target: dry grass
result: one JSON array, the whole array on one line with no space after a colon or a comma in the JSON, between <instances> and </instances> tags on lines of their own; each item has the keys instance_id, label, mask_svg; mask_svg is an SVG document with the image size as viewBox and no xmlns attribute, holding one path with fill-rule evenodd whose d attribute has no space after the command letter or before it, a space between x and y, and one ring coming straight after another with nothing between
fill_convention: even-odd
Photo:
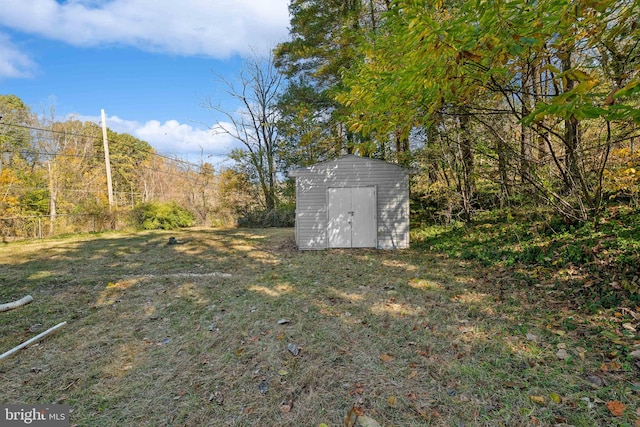
<instances>
[{"instance_id":1,"label":"dry grass","mask_svg":"<svg viewBox=\"0 0 640 427\"><path fill-rule=\"evenodd\" d=\"M337 250L313 252L296 252L292 230L197 230L112 234L10 244L0 247L0 303L32 294L34 303L0 315L1 352L35 335L36 323L43 330L65 320L69 324L54 335L0 363L0 386L5 403L69 403L73 426L319 426L341 426L350 407L375 419L383 426L514 426L568 424L577 426L638 425L638 370L626 355L638 336L621 332L627 313L587 317L562 305L540 304L539 290L510 285L505 272L478 271L472 264L420 251ZM622 417L613 417L605 403L614 400L626 405ZM296 344L301 351L295 357L286 346ZM176 236L180 245L166 245L169 236ZM558 358L557 351L565 347L569 358ZM593 375L603 382L595 385Z\"/></svg>"}]
</instances>

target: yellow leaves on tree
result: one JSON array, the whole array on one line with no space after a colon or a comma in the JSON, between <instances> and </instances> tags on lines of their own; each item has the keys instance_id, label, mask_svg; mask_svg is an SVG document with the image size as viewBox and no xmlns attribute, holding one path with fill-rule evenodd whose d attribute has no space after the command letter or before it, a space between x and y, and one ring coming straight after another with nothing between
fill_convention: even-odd
<instances>
[{"instance_id":1,"label":"yellow leaves on tree","mask_svg":"<svg viewBox=\"0 0 640 427\"><path fill-rule=\"evenodd\" d=\"M630 148L622 148L624 149L613 150L611 156L610 167L604 171L603 178L604 176L603 188L613 196L620 194L633 196L640 194L640 152L631 152Z\"/></svg>"},{"instance_id":2,"label":"yellow leaves on tree","mask_svg":"<svg viewBox=\"0 0 640 427\"><path fill-rule=\"evenodd\" d=\"M12 190L12 187L19 186L20 182L11 169L7 168L3 168L0 172L0 215L10 215L19 211L20 200L19 199Z\"/></svg>"}]
</instances>

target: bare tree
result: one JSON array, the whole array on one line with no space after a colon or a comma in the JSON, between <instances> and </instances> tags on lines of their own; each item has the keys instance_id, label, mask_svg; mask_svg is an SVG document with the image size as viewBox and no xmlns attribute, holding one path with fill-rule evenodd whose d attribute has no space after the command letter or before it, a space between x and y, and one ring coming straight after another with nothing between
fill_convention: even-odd
<instances>
[{"instance_id":1,"label":"bare tree","mask_svg":"<svg viewBox=\"0 0 640 427\"><path fill-rule=\"evenodd\" d=\"M261 58L254 55L248 59L237 83L218 77L218 81L224 86L225 93L238 101L242 107L238 110L231 112L209 100L206 107L225 115L229 123L219 123L212 128L213 132L219 134L227 134L243 144L242 150L233 153L234 160L241 162L245 168L250 170L260 188L265 208L270 211L277 206L276 181L277 132L276 127L278 116L276 105L282 86L283 79L274 66L273 57Z\"/></svg>"}]
</instances>

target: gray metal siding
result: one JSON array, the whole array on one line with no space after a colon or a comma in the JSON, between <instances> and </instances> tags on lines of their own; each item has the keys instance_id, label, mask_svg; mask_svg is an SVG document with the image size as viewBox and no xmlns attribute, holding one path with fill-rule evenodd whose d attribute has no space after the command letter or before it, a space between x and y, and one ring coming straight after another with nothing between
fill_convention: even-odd
<instances>
[{"instance_id":1,"label":"gray metal siding","mask_svg":"<svg viewBox=\"0 0 640 427\"><path fill-rule=\"evenodd\" d=\"M323 249L328 246L326 233L327 223L327 189L331 187L357 187L372 186L376 187L377 201L377 234L378 248L385 249L404 248L409 246L409 209L408 170L386 162L353 156L346 156L336 160L322 163L306 168L292 171L289 175L296 178L296 241L299 249Z\"/></svg>"}]
</instances>

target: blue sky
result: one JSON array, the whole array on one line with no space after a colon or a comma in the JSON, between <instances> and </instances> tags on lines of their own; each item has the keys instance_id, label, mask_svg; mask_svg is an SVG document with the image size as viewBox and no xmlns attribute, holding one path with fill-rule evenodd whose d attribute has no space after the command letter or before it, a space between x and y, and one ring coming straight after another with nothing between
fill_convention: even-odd
<instances>
[{"instance_id":1,"label":"blue sky","mask_svg":"<svg viewBox=\"0 0 640 427\"><path fill-rule=\"evenodd\" d=\"M216 81L216 75L235 80L249 55L265 55L278 43L287 39L289 18L286 0L0 0L0 94L16 94L37 113L48 113L53 108L58 119L73 115L80 119L99 122L101 109L105 109L108 127L118 132L126 132L146 141L163 154L174 154L197 161L202 153L214 164L219 164L236 143L225 136L214 136L210 129L225 118L205 108L203 104L210 98L228 111L238 108L231 99L223 97L223 89Z\"/></svg>"}]
</instances>

